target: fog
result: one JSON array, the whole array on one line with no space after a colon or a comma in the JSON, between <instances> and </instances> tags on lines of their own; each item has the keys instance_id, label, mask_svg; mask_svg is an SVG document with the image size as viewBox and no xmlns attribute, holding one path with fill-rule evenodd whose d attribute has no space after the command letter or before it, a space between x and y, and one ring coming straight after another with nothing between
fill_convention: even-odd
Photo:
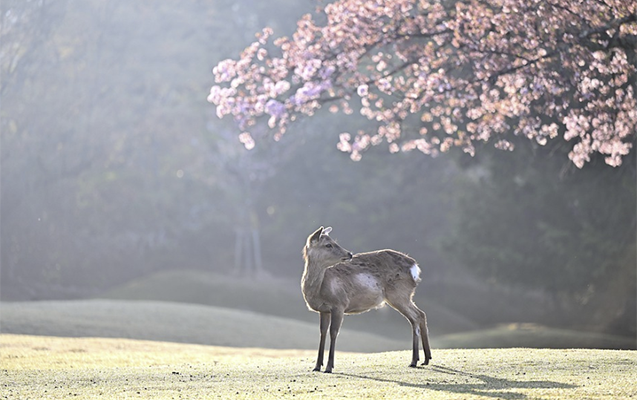
<instances>
[{"instance_id":1,"label":"fog","mask_svg":"<svg viewBox=\"0 0 637 400\"><path fill-rule=\"evenodd\" d=\"M244 149L233 121L219 120L206 98L213 79L211 68L222 59L237 56L263 26L272 26L276 35L290 34L301 14L313 11L313 1L165 1L96 0L4 1L1 6L0 158L0 299L6 303L103 298L170 301L201 304L315 322L319 318L305 309L299 286L303 265L301 251L307 236L320 226L331 226L338 243L354 253L390 247L408 254L420 262L423 278L415 299L430 316L430 327L435 336L504 326L560 328L635 339L635 286L636 220L634 155L619 169L595 162L578 171L569 163L563 143L540 147L520 138L516 152L502 152L485 145L474 158L454 151L434 158L415 152L392 154L382 145L365 153L358 163L336 149L339 133L371 128L364 118L323 113L294 124L280 142L260 140L252 150ZM395 330L386 327L403 318L386 309L345 321L345 326L391 337ZM291 298L299 303L277 306Z\"/></svg>"}]
</instances>

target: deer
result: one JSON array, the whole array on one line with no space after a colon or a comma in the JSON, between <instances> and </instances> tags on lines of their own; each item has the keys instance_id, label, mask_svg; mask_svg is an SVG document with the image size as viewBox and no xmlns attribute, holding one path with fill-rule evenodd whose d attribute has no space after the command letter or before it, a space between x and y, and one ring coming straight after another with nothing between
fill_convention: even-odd
<instances>
[{"instance_id":1,"label":"deer","mask_svg":"<svg viewBox=\"0 0 637 400\"><path fill-rule=\"evenodd\" d=\"M416 367L419 360L419 340L422 340L424 355L423 365L428 365L431 358L426 315L413 301L415 290L420 280L420 268L414 259L400 252L387 249L355 254L345 249L329 236L333 228L322 226L309 236L303 249L304 267L301 283L302 294L309 310L320 314L319 328L320 336L317 361L313 371L320 371L323 365L325 345L328 329L330 334L330 344L328 360L324 373L332 373L334 366L334 357L336 340L345 315L358 314L387 305L401 313L412 326L412 358L409 367Z\"/></svg>"}]
</instances>

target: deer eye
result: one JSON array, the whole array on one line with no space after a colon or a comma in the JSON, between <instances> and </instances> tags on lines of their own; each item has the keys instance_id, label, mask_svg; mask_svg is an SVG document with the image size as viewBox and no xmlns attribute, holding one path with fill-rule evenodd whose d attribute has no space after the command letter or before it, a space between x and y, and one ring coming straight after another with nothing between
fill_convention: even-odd
<instances>
[{"instance_id":1,"label":"deer eye","mask_svg":"<svg viewBox=\"0 0 637 400\"><path fill-rule=\"evenodd\" d=\"M333 244L326 244L325 247L330 248L334 247L331 245Z\"/></svg>"}]
</instances>

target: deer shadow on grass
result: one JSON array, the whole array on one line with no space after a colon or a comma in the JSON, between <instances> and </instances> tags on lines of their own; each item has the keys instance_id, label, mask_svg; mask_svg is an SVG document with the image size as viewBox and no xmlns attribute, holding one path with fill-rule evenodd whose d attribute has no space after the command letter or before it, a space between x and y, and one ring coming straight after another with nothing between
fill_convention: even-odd
<instances>
[{"instance_id":1,"label":"deer shadow on grass","mask_svg":"<svg viewBox=\"0 0 637 400\"><path fill-rule=\"evenodd\" d=\"M345 373L335 373L343 376L386 383L392 383L400 386L421 389L445 392L515 400L518 399L526 399L527 395L515 391L515 389L563 389L576 388L576 385L559 382L547 381L528 381L504 379L481 374L470 373L442 366L432 366L425 369L444 374L448 374L457 378L464 377L472 380L474 382L426 382L426 377L423 377L423 383L416 383L405 380L388 379L375 376L369 376Z\"/></svg>"}]
</instances>

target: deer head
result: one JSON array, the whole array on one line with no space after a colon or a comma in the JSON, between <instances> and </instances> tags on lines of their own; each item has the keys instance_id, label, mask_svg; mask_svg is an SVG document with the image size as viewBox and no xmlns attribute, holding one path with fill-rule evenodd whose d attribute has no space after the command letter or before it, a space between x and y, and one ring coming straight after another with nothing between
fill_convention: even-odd
<instances>
[{"instance_id":1,"label":"deer head","mask_svg":"<svg viewBox=\"0 0 637 400\"><path fill-rule=\"evenodd\" d=\"M339 262L348 260L352 258L352 253L337 244L329 235L332 229L331 227L324 228L322 226L309 236L304 247L304 256L306 263L310 261L310 258L313 264L327 267L335 264Z\"/></svg>"}]
</instances>

